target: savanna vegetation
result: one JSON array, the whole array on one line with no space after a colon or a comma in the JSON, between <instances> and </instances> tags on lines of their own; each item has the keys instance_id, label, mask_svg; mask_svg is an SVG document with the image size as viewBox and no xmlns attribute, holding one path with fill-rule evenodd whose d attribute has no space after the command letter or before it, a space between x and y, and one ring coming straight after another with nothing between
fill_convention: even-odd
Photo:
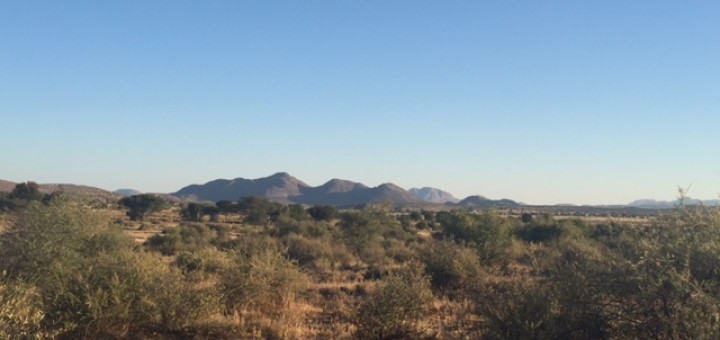
<instances>
[{"instance_id":1,"label":"savanna vegetation","mask_svg":"<svg viewBox=\"0 0 720 340\"><path fill-rule=\"evenodd\" d=\"M283 205L252 197L212 204L170 203L151 195L93 204L63 195L42 196L28 184L0 197L0 339L235 339L242 338L297 339L314 338L411 339L720 339L720 211L714 208L682 207L657 217L650 224L630 225L610 220L595 222L541 215L504 216L492 211L402 211L384 203L353 210L339 210L330 206Z\"/></svg>"}]
</instances>

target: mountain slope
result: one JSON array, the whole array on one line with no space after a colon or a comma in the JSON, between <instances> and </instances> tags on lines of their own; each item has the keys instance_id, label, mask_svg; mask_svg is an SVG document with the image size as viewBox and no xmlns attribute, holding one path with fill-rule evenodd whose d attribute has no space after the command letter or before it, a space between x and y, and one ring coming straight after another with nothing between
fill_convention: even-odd
<instances>
[{"instance_id":1,"label":"mountain slope","mask_svg":"<svg viewBox=\"0 0 720 340\"><path fill-rule=\"evenodd\" d=\"M411 188L408 192L413 195L417 199L426 202L443 204L446 203L456 203L461 200L449 193L439 189L427 187L421 188Z\"/></svg>"},{"instance_id":2,"label":"mountain slope","mask_svg":"<svg viewBox=\"0 0 720 340\"><path fill-rule=\"evenodd\" d=\"M131 196L138 195L142 194L142 192L134 189L119 189L112 192L115 194L117 194L126 197Z\"/></svg>"},{"instance_id":3,"label":"mountain slope","mask_svg":"<svg viewBox=\"0 0 720 340\"><path fill-rule=\"evenodd\" d=\"M2 180L0 180L0 192L10 192L15 188L16 184L16 183L8 181Z\"/></svg>"},{"instance_id":4,"label":"mountain slope","mask_svg":"<svg viewBox=\"0 0 720 340\"><path fill-rule=\"evenodd\" d=\"M85 195L107 196L113 194L106 190L90 186L71 184L39 184L39 189L41 193L63 192L68 194ZM16 187L16 183L4 180L0 180L0 192L10 192Z\"/></svg>"}]
</instances>

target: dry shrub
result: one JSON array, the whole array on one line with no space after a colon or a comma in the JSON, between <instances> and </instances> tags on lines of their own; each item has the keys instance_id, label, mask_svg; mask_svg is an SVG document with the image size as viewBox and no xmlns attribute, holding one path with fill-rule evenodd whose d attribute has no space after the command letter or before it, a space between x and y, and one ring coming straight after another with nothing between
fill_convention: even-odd
<instances>
[{"instance_id":1,"label":"dry shrub","mask_svg":"<svg viewBox=\"0 0 720 340\"><path fill-rule=\"evenodd\" d=\"M23 283L6 279L4 272L0 278L0 339L39 339L50 338L53 334L43 331L42 322L45 315L43 308L41 297L37 288Z\"/></svg>"}]
</instances>

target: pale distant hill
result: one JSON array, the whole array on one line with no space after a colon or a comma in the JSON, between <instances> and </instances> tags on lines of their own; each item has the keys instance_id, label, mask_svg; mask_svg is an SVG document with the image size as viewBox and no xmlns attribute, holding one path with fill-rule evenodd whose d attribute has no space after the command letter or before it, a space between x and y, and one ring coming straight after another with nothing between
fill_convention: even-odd
<instances>
[{"instance_id":1,"label":"pale distant hill","mask_svg":"<svg viewBox=\"0 0 720 340\"><path fill-rule=\"evenodd\" d=\"M449 193L439 189L428 187L424 187L422 188L412 188L407 191L417 199L426 202L442 204L447 203L456 203L461 200Z\"/></svg>"},{"instance_id":2,"label":"pale distant hill","mask_svg":"<svg viewBox=\"0 0 720 340\"><path fill-rule=\"evenodd\" d=\"M360 183L338 179L333 179L318 187L312 187L286 173L278 173L268 177L256 179L249 179L237 178L232 180L218 179L202 185L192 185L181 189L172 195L185 199L193 199L201 201L237 200L245 196L256 196L282 203L315 204L323 204L340 206L359 205L376 202L388 201L398 204L405 204L417 201L411 194L396 185L389 183L372 188Z\"/></svg>"},{"instance_id":3,"label":"pale distant hill","mask_svg":"<svg viewBox=\"0 0 720 340\"><path fill-rule=\"evenodd\" d=\"M636 200L628 204L628 206L641 208L648 209L670 209L678 207L681 205L681 201L680 200L668 201L659 201L651 199L643 199L639 200ZM695 206L699 205L712 206L720 206L720 200L702 200L686 197L682 203L687 206Z\"/></svg>"},{"instance_id":4,"label":"pale distant hill","mask_svg":"<svg viewBox=\"0 0 720 340\"><path fill-rule=\"evenodd\" d=\"M119 189L112 192L114 193L123 196L127 196L125 197L131 196L138 195L142 194L142 192L134 189Z\"/></svg>"}]
</instances>

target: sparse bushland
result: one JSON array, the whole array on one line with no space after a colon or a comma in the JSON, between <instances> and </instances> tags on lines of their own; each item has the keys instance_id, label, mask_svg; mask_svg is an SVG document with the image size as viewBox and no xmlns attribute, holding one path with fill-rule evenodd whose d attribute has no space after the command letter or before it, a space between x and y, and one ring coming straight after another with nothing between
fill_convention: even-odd
<instances>
[{"instance_id":1,"label":"sparse bushland","mask_svg":"<svg viewBox=\"0 0 720 340\"><path fill-rule=\"evenodd\" d=\"M206 214L180 220L181 205L152 214L144 224L162 220L163 232L137 231L117 207L105 207L58 196L51 199L27 200L2 213L4 230L0 230L0 301L0 338L116 339L129 338L175 339L180 338L219 339L252 338L291 339L319 338L536 339L718 339L720 335L720 210L713 208L680 208L659 217L650 224L627 225L611 220L596 222L555 218L549 215L508 216L495 212L461 210L444 212L395 211L384 205L339 212L323 207L284 206L258 199L219 203L209 211L220 214L218 219ZM147 242L134 242L125 232L146 234Z\"/></svg>"}]
</instances>

